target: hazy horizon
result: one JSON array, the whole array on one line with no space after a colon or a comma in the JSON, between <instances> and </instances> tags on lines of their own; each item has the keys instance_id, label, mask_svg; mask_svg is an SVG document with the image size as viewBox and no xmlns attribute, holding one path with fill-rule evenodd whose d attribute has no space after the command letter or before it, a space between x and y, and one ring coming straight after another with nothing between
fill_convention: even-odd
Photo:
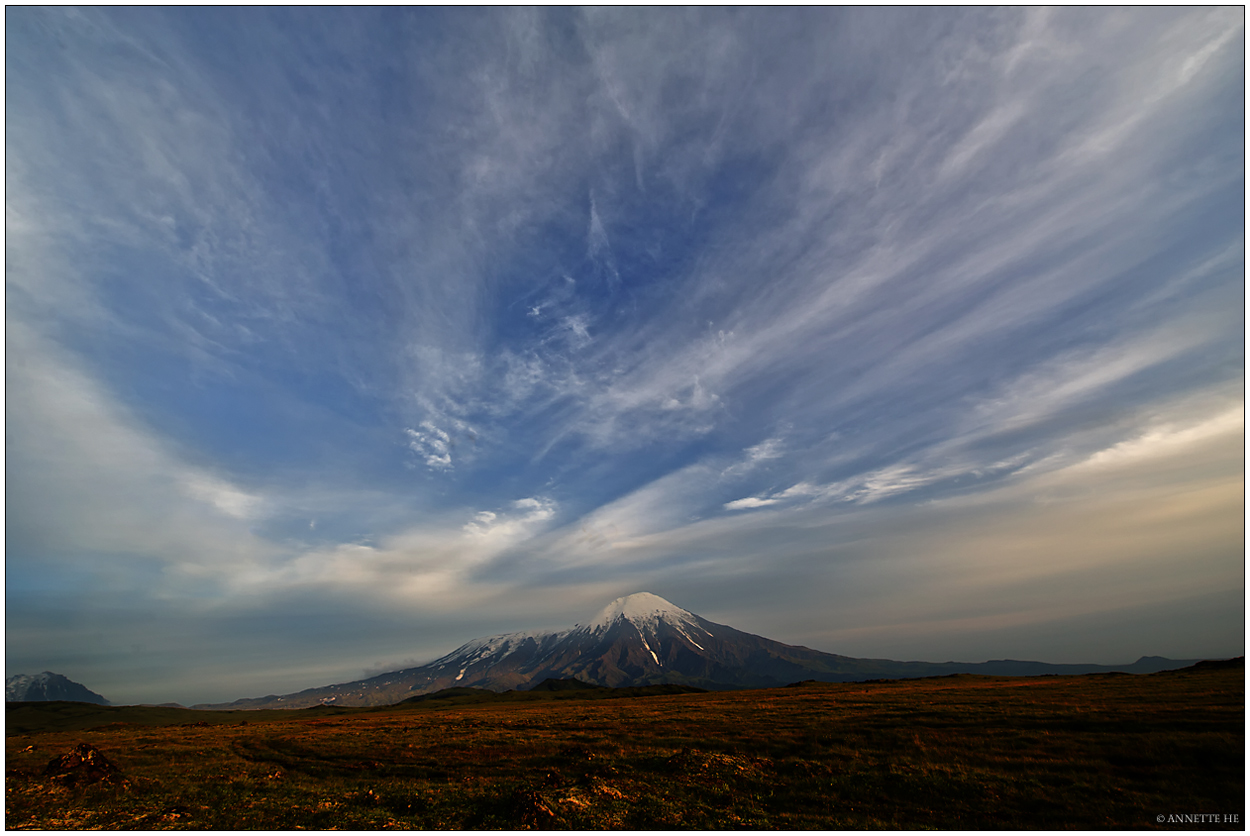
<instances>
[{"instance_id":1,"label":"hazy horizon","mask_svg":"<svg viewBox=\"0 0 1250 836\"><path fill-rule=\"evenodd\" d=\"M974 662L1004 658L1084 664L1244 654L1244 9L316 9L6 8L6 675L54 670L117 703L216 702L325 685L433 659L485 634L572 626L622 595L644 590L735 629L844 656Z\"/></svg>"}]
</instances>

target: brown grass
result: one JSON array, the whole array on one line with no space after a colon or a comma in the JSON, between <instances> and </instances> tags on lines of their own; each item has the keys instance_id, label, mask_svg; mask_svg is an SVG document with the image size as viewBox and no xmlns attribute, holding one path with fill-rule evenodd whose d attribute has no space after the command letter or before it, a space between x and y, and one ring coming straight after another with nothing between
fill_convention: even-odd
<instances>
[{"instance_id":1,"label":"brown grass","mask_svg":"<svg viewBox=\"0 0 1250 836\"><path fill-rule=\"evenodd\" d=\"M960 676L934 679L602 700L573 699L418 705L332 714L308 709L240 725L247 712L213 713L214 725L147 726L120 723L88 730L28 732L7 738L6 827L13 828L255 829L726 828L1152 828L1160 815L1238 815L1237 824L1206 821L1204 825L1244 829L1244 671L1235 669L1149 675L1016 678ZM60 786L41 775L48 760L82 742L93 744L122 771L126 781L112 785Z\"/></svg>"}]
</instances>

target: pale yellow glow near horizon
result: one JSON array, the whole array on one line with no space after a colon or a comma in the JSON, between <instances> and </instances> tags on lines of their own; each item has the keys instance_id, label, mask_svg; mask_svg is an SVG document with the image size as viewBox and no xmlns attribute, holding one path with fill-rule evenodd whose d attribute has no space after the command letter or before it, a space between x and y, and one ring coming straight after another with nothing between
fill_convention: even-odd
<instances>
[{"instance_id":1,"label":"pale yellow glow near horizon","mask_svg":"<svg viewBox=\"0 0 1250 836\"><path fill-rule=\"evenodd\" d=\"M852 638L913 638L918 631L956 635L1055 621L1111 610L1166 602L1225 590L1244 589L1244 422L1240 409L1184 429L1155 431L1105 450L1073 466L1011 484L988 494L899 512L901 533L874 538L870 548L876 559L849 563L842 571L847 582L863 589L859 602L841 613L840 622L849 626L822 634L829 643Z\"/></svg>"}]
</instances>

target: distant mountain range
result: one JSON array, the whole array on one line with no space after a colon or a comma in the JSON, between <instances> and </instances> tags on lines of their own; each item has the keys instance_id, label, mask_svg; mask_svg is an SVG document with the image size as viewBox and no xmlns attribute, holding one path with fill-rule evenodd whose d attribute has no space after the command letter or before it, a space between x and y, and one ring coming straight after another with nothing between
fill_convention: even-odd
<instances>
[{"instance_id":1,"label":"distant mountain range","mask_svg":"<svg viewBox=\"0 0 1250 836\"><path fill-rule=\"evenodd\" d=\"M1123 666L1053 664L1005 659L980 663L934 663L852 658L780 643L707 620L645 591L612 601L592 622L561 631L513 633L474 640L428 664L352 682L222 704L200 704L195 708L302 708L320 704L367 706L394 704L408 698L457 686L499 691L528 689L548 679L572 679L607 687L677 684L709 689L774 687L805 680L840 682L921 677L962 673L1021 676L1109 672L1150 673L1184 667L1198 661L1145 657Z\"/></svg>"},{"instance_id":2,"label":"distant mountain range","mask_svg":"<svg viewBox=\"0 0 1250 836\"><path fill-rule=\"evenodd\" d=\"M111 705L108 700L78 683L74 682L62 675L47 671L34 675L19 674L5 679L6 702L41 701L54 701L59 700L81 702L103 705Z\"/></svg>"}]
</instances>

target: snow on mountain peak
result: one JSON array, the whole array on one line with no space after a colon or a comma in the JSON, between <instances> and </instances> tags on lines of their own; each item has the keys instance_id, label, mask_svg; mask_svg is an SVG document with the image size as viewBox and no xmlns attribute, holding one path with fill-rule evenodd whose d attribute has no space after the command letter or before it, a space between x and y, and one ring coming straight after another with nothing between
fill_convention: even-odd
<instances>
[{"instance_id":1,"label":"snow on mountain peak","mask_svg":"<svg viewBox=\"0 0 1250 836\"><path fill-rule=\"evenodd\" d=\"M39 701L64 700L109 705L108 701L100 695L73 681L62 675L47 671L33 675L20 674L5 678L5 691L6 701Z\"/></svg>"},{"instance_id":2,"label":"snow on mountain peak","mask_svg":"<svg viewBox=\"0 0 1250 836\"><path fill-rule=\"evenodd\" d=\"M643 592L639 592L614 600L587 626L593 630L608 627L618 619L623 618L640 627L645 626L653 628L657 622L662 621L675 625L694 624L695 615L654 594Z\"/></svg>"},{"instance_id":3,"label":"snow on mountain peak","mask_svg":"<svg viewBox=\"0 0 1250 836\"><path fill-rule=\"evenodd\" d=\"M532 640L539 646L552 643L566 636L571 630L553 631L540 631L523 631L480 638L468 642L445 656L430 662L431 666L445 667L453 663L458 664L462 663L471 664L487 659L499 660L522 648L527 640Z\"/></svg>"}]
</instances>

